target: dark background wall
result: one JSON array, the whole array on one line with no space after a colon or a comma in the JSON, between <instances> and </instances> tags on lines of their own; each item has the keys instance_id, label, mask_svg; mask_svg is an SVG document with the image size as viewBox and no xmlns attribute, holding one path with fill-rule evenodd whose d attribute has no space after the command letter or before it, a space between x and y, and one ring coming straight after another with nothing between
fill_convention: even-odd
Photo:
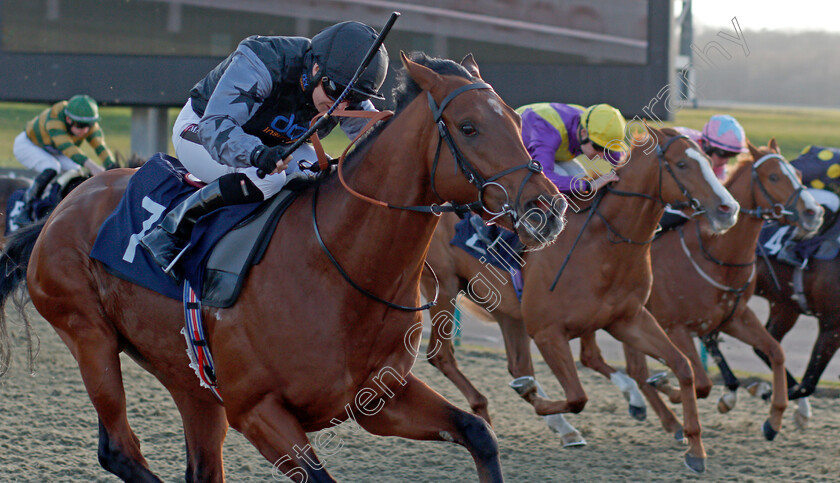
<instances>
[{"instance_id":1,"label":"dark background wall","mask_svg":"<svg viewBox=\"0 0 840 483\"><path fill-rule=\"evenodd\" d=\"M44 53L45 47L33 48L43 52L28 52L21 36L42 28L49 32L49 27L17 21L13 8L26 4L33 8L43 8L43 1L0 0L0 28L3 32L0 48L0 100L48 103L83 91L105 104L135 106L181 106L186 99L189 89L232 49L213 49L215 38L208 39L212 55L168 55L174 48L150 44L147 49L136 41L131 44L133 52L169 50L154 55L99 53ZM669 118L662 102L652 102L660 91L670 85L672 68L672 8L670 0L648 0L647 5L647 51L643 62L602 61L594 64L587 57L586 41L578 48L577 55L555 51L544 52L449 38L444 48L448 57L458 60L469 51L475 52L484 77L511 106L541 101L571 102L585 105L604 102L616 105L628 118L652 113L663 119ZM412 26L408 12L399 20L387 42L393 65L397 63L399 50L435 50L430 40L420 33L400 30L402 24ZM119 39L120 32L111 32L106 22L100 36L93 32L91 42L108 42L110 38ZM370 13L370 20L360 18L378 29L387 17L387 12ZM333 22L312 21L307 24L313 33ZM610 50L592 43L592 52L602 59ZM145 4L149 8L167 8L154 2L134 1L130 5ZM506 49L505 62L492 60L500 49ZM61 36L48 38L49 45L61 45ZM48 0L65 9L71 8L67 1ZM280 32L259 32L269 34L284 34ZM290 29L280 24L278 30ZM652 111L642 111L651 104ZM240 30L248 30L247 22ZM390 75L386 89L393 80Z\"/></svg>"}]
</instances>

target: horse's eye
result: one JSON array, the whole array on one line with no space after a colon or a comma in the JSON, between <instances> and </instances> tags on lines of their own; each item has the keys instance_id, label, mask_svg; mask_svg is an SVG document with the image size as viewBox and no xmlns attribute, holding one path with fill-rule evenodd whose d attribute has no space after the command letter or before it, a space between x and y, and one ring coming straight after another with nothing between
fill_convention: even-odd
<instances>
[{"instance_id":1,"label":"horse's eye","mask_svg":"<svg viewBox=\"0 0 840 483\"><path fill-rule=\"evenodd\" d=\"M462 133L467 136L473 136L477 134L477 131L471 122L467 121L465 122L464 122L459 126Z\"/></svg>"},{"instance_id":2,"label":"horse's eye","mask_svg":"<svg viewBox=\"0 0 840 483\"><path fill-rule=\"evenodd\" d=\"M771 175L770 173L769 180L772 182L776 182L780 179L779 178L778 174L774 173L772 173Z\"/></svg>"},{"instance_id":3,"label":"horse's eye","mask_svg":"<svg viewBox=\"0 0 840 483\"><path fill-rule=\"evenodd\" d=\"M684 160L679 160L676 164L677 167L681 169L685 169L686 168L686 164Z\"/></svg>"}]
</instances>

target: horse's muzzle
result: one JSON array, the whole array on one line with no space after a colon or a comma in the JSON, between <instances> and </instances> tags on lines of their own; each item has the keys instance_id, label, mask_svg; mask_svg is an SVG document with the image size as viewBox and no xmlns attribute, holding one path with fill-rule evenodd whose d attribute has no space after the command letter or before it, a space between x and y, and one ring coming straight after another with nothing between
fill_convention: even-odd
<instances>
[{"instance_id":1,"label":"horse's muzzle","mask_svg":"<svg viewBox=\"0 0 840 483\"><path fill-rule=\"evenodd\" d=\"M733 226L734 226L737 220L740 209L740 205L733 199L731 201L720 203L713 209L708 210L706 214L711 226L712 230L717 233L723 233Z\"/></svg>"},{"instance_id":2,"label":"horse's muzzle","mask_svg":"<svg viewBox=\"0 0 840 483\"><path fill-rule=\"evenodd\" d=\"M531 249L540 249L554 241L566 225L565 214L568 204L564 196L558 195L551 199L540 198L526 202L524 206L524 214L517 220L516 227L522 242Z\"/></svg>"}]
</instances>

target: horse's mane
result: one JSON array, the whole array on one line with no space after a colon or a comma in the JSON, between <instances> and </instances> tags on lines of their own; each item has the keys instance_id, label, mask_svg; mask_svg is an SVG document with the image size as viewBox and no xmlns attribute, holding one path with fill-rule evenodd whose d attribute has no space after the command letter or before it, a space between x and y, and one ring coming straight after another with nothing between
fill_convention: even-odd
<instances>
[{"instance_id":1,"label":"horse's mane","mask_svg":"<svg viewBox=\"0 0 840 483\"><path fill-rule=\"evenodd\" d=\"M391 103L394 107L395 116L387 121L378 123L366 136L359 141L347 160L352 161L359 153L363 153L371 142L376 139L383 129L409 105L421 92L421 88L413 81L404 67L400 67L396 74L396 84L391 93ZM432 57L419 50L408 54L409 60L429 68L439 74L444 75L453 75L471 79L473 78L464 67L452 60Z\"/></svg>"},{"instance_id":2,"label":"horse's mane","mask_svg":"<svg viewBox=\"0 0 840 483\"><path fill-rule=\"evenodd\" d=\"M734 180L743 173L751 170L752 164L758 159L754 159L750 152L745 153L740 153L736 159L736 163L729 172L726 179L723 184L728 187L730 182ZM768 154L772 153L771 149L767 146L757 146L756 149L762 156Z\"/></svg>"}]
</instances>

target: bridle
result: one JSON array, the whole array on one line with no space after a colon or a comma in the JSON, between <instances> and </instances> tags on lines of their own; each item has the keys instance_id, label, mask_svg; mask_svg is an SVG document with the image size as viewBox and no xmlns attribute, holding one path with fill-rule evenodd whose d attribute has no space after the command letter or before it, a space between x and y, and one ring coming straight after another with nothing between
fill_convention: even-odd
<instances>
[{"instance_id":1,"label":"bridle","mask_svg":"<svg viewBox=\"0 0 840 483\"><path fill-rule=\"evenodd\" d=\"M338 172L342 185L354 196L368 202L389 208L412 211L437 215L446 212L465 213L469 211L480 214L480 209L494 217L491 221L505 215L510 215L514 229L518 228L520 215L510 204L510 197L504 187L496 181L505 176L522 169L528 169L516 195L516 206L518 206L525 186L532 176L542 172L542 167L537 161L532 159L527 163L506 169L485 179L457 147L443 118L443 111L455 97L467 91L477 89L493 89L490 85L484 82L473 82L457 88L448 94L438 106L430 93L427 92L430 109L439 134L431 175L431 186L434 193L441 201L448 204L440 205L402 206L380 201L357 192L348 186L343 177L341 168L347 152L343 153L338 162ZM456 166L471 184L478 189L478 200L464 205L446 202L437 192L434 182L443 140L445 141L453 157ZM424 260L425 265L433 273L436 286L434 298L425 305L418 307L405 306L388 301L379 297L362 287L349 276L326 246L320 232L317 221L316 210L320 182L316 184L312 200L312 220L317 241L331 262L348 283L364 295L391 308L404 311L422 311L436 305L439 292L439 282L430 265ZM488 209L483 199L483 193L489 186L496 186L502 190L506 200L498 212Z\"/></svg>"},{"instance_id":2,"label":"bridle","mask_svg":"<svg viewBox=\"0 0 840 483\"><path fill-rule=\"evenodd\" d=\"M690 217L693 218L701 215L706 212L701 203L696 199L679 179L664 156L672 144L681 139L690 139L685 135L678 135L668 139L663 146L657 144L656 150L658 165L658 195L654 197L644 193L630 192L614 189L610 185L606 185L606 192L620 196L631 196L640 197L652 200L664 205L669 205L673 208L679 210L690 207L693 211ZM669 174L686 200L670 204L665 202L662 198L663 168ZM610 240L614 243L626 243L642 245L650 243L656 237L656 233L649 239L639 242L623 236L615 229L601 213L597 213L615 238ZM597 211L597 204L593 204L594 211Z\"/></svg>"},{"instance_id":3,"label":"bridle","mask_svg":"<svg viewBox=\"0 0 840 483\"><path fill-rule=\"evenodd\" d=\"M593 216L597 214L608 230L608 240L612 243L627 243L637 245L645 245L651 243L656 238L656 232L651 238L641 241L636 241L620 234L598 210L601 201L607 192L615 195L629 197L640 197L654 201L664 205L668 205L662 198L663 167L672 178L687 201L669 204L674 208L679 209L690 207L694 209L693 218L706 212L700 202L696 199L679 179L666 161L665 155L672 144L681 139L690 139L685 135L678 135L668 139L663 146L657 145L656 151L658 164L658 193L656 197L643 193L618 190L606 185L603 192L596 193L593 203L587 208L590 212L552 283L549 290L553 292L578 242Z\"/></svg>"},{"instance_id":4,"label":"bridle","mask_svg":"<svg viewBox=\"0 0 840 483\"><path fill-rule=\"evenodd\" d=\"M519 206L524 187L533 175L542 173L542 166L536 160L532 159L527 163L506 169L485 179L482 175L469 161L457 147L443 118L443 112L451 101L463 92L475 89L493 89L489 84L482 82L474 82L458 88L449 93L438 106L430 92L427 92L429 106L438 129L439 136L431 172L431 186L434 193L441 201L445 201L437 191L435 184L437 168L439 162L442 143L446 142L456 166L471 184L478 188L478 199L474 202L463 205L452 205L452 211L461 212L469 210L479 214L479 209L492 216L490 222L505 215L510 215L514 228L518 227L520 215L510 204L510 197L507 191L497 180L522 169L528 170L516 194L515 206ZM487 207L483 198L484 191L491 186L501 189L505 196L505 201L497 213Z\"/></svg>"},{"instance_id":5,"label":"bridle","mask_svg":"<svg viewBox=\"0 0 840 483\"><path fill-rule=\"evenodd\" d=\"M761 181L757 171L760 166L769 159L780 159L780 167L783 171L790 168L784 158L778 154L772 153L763 156L752 164L751 185L750 185L753 201L753 205L757 208L750 210L741 208L741 212L745 213L754 217L767 220L772 219L778 219L787 216L791 222L796 222L799 218L799 213L796 209L796 204L801 197L802 193L805 189L802 184L798 182L795 190L784 204L777 202L772 196ZM769 209L758 206L755 197L755 192L752 185L757 185L764 197L772 208ZM791 176L790 179L795 181L795 176Z\"/></svg>"},{"instance_id":6,"label":"bridle","mask_svg":"<svg viewBox=\"0 0 840 483\"><path fill-rule=\"evenodd\" d=\"M789 216L795 221L799 216L798 211L793 208L804 190L803 186L797 182L795 191L784 205L775 201L762 183L757 170L765 162L770 159L780 159L782 170L787 169L787 163L780 154L771 153L763 156L752 164L751 171L750 190L755 208L751 210L742 208L740 211L753 217L766 220L771 219L778 219L784 216ZM682 250L686 255L696 272L711 285L719 290L733 294L737 297L732 305L732 309L719 325L723 325L731 319L743 295L754 279L756 272L756 258L749 262L743 263L731 263L722 261L711 255L703 243L699 225L695 223L696 236L704 258L720 266L731 268L742 268L751 267L750 275L742 285L737 287L725 285L716 281L701 268L692 257L685 242L682 226L678 228ZM760 206L756 203L754 185L757 185L772 208L767 209Z\"/></svg>"}]
</instances>

